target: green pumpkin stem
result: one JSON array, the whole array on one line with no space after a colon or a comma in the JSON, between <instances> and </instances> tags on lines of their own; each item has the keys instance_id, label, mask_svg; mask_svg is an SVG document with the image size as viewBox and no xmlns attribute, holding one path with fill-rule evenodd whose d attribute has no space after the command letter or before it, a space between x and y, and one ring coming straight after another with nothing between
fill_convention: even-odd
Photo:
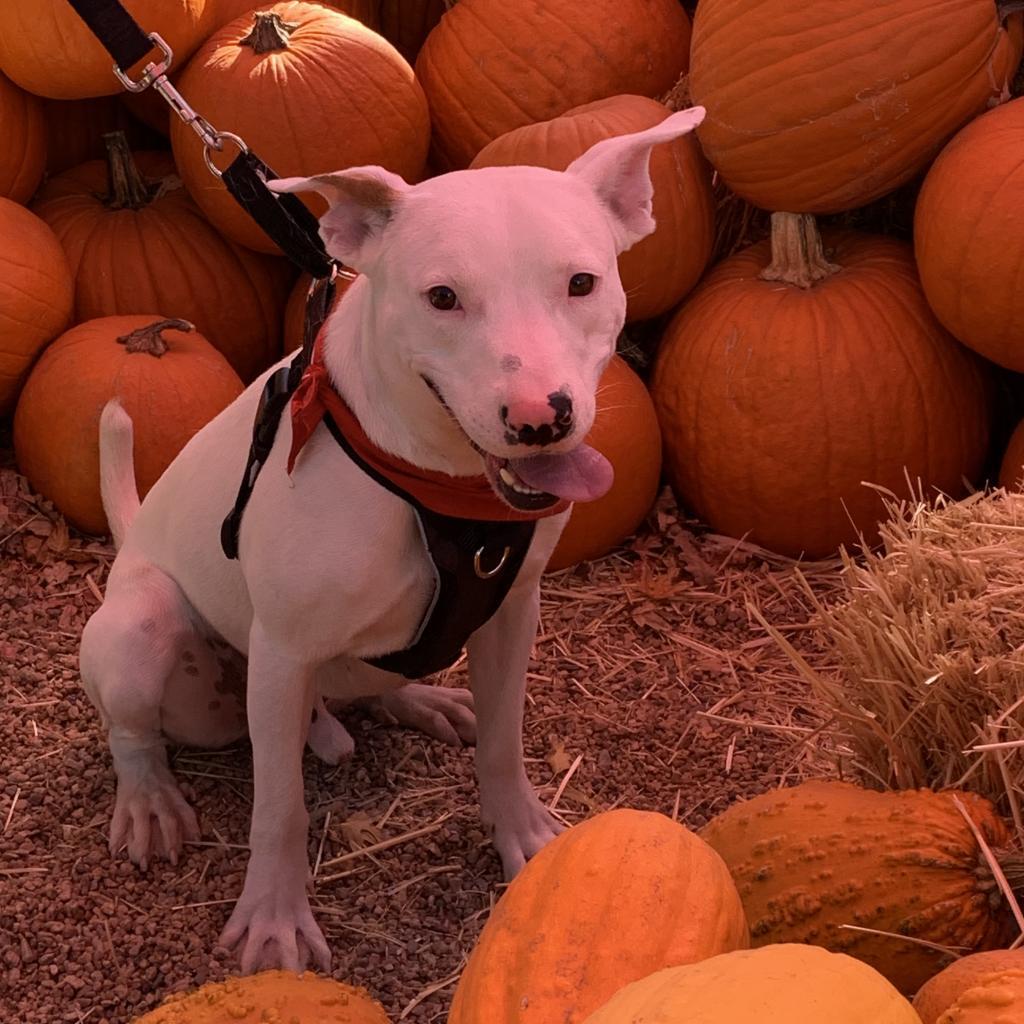
<instances>
[{"instance_id":1,"label":"green pumpkin stem","mask_svg":"<svg viewBox=\"0 0 1024 1024\"><path fill-rule=\"evenodd\" d=\"M239 41L239 45L251 47L258 55L287 49L289 45L289 37L294 30L299 27L297 23L284 22L277 13L258 11L254 14L254 24L249 34Z\"/></svg>"},{"instance_id":2,"label":"green pumpkin stem","mask_svg":"<svg viewBox=\"0 0 1024 1024\"><path fill-rule=\"evenodd\" d=\"M141 173L133 156L125 133L119 130L102 135L107 150L108 170L108 193L104 200L106 206L111 209L142 209L150 203L153 197L153 190Z\"/></svg>"},{"instance_id":3,"label":"green pumpkin stem","mask_svg":"<svg viewBox=\"0 0 1024 1024\"><path fill-rule=\"evenodd\" d=\"M167 340L163 337L162 331L170 329L186 332L194 331L194 325L185 320L169 318L157 321L151 324L144 326L116 339L118 343L124 345L128 354L143 353L158 357L162 356L168 351L169 347Z\"/></svg>"},{"instance_id":4,"label":"green pumpkin stem","mask_svg":"<svg viewBox=\"0 0 1024 1024\"><path fill-rule=\"evenodd\" d=\"M771 216L771 239L772 261L759 275L762 280L779 282L807 289L839 272L842 268L826 259L820 235L813 215L776 212Z\"/></svg>"}]
</instances>

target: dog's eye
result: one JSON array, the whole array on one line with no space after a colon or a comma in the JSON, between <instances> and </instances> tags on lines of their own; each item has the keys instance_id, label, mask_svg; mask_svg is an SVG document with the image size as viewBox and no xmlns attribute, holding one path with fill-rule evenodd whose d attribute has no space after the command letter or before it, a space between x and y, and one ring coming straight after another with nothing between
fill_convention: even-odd
<instances>
[{"instance_id":1,"label":"dog's eye","mask_svg":"<svg viewBox=\"0 0 1024 1024\"><path fill-rule=\"evenodd\" d=\"M458 304L458 298L456 294L450 287L444 286L436 286L429 289L428 296L431 305L435 308L442 311L449 311L455 309Z\"/></svg>"},{"instance_id":2,"label":"dog's eye","mask_svg":"<svg viewBox=\"0 0 1024 1024\"><path fill-rule=\"evenodd\" d=\"M568 294L575 297L584 296L591 293L595 284L595 278L593 274L587 273L577 273L571 277L569 284Z\"/></svg>"}]
</instances>

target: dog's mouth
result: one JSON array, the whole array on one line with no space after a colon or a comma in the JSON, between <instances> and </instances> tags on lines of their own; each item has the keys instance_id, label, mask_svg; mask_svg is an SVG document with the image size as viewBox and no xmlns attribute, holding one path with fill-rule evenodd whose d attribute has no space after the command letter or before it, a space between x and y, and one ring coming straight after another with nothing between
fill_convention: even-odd
<instances>
[{"instance_id":1,"label":"dog's mouth","mask_svg":"<svg viewBox=\"0 0 1024 1024\"><path fill-rule=\"evenodd\" d=\"M613 480L613 468L606 458L589 445L581 444L570 452L541 454L515 459L495 455L482 449L467 433L433 381L423 376L424 381L474 449L483 458L485 474L493 490L504 502L517 511L541 511L562 501L591 501L603 496L611 487Z\"/></svg>"}]
</instances>

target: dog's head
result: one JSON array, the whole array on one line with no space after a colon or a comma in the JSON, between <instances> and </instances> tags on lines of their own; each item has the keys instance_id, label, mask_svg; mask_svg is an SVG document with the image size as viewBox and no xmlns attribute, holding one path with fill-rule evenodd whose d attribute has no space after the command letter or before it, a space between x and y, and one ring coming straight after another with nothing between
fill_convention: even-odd
<instances>
[{"instance_id":1,"label":"dog's head","mask_svg":"<svg viewBox=\"0 0 1024 1024\"><path fill-rule=\"evenodd\" d=\"M704 117L703 107L677 112L649 130L599 141L562 172L528 166L484 168L445 174L412 186L380 167L358 167L331 174L272 181L269 186L279 192L318 191L329 201L320 233L330 254L367 277L366 296L376 344L387 346L383 355L409 385L416 407L400 413L443 418L446 439L479 451L494 489L513 507L535 510L554 503L556 496L585 501L602 495L612 483L610 464L582 442L593 423L597 383L612 354L625 317L626 301L617 270L617 256L654 230L649 162L651 148L692 131Z\"/></svg>"}]
</instances>

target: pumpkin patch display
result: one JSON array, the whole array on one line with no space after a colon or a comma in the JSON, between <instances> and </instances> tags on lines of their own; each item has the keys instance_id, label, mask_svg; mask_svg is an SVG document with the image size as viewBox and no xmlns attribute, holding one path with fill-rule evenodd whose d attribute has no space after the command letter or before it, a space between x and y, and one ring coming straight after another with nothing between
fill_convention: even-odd
<instances>
[{"instance_id":1,"label":"pumpkin patch display","mask_svg":"<svg viewBox=\"0 0 1024 1024\"><path fill-rule=\"evenodd\" d=\"M71 317L73 300L73 278L60 242L46 224L19 204L0 197L0 416L11 412L28 371L39 352L66 327Z\"/></svg>"},{"instance_id":2,"label":"pumpkin patch display","mask_svg":"<svg viewBox=\"0 0 1024 1024\"><path fill-rule=\"evenodd\" d=\"M749 1024L921 1024L911 1005L879 974L857 959L805 945L781 944L727 953L694 964L663 970L623 988L607 1004L587 1019L588 1024Z\"/></svg>"},{"instance_id":3,"label":"pumpkin patch display","mask_svg":"<svg viewBox=\"0 0 1024 1024\"><path fill-rule=\"evenodd\" d=\"M42 177L46 161L46 132L42 106L38 99L21 89L0 73L0 127L3 133L3 142L0 146L0 197L23 203L30 199Z\"/></svg>"},{"instance_id":4,"label":"pumpkin patch display","mask_svg":"<svg viewBox=\"0 0 1024 1024\"><path fill-rule=\"evenodd\" d=\"M966 0L951 4L943 0L832 0L827 4L803 4L785 0L699 0L694 21L689 88L694 103L707 107L707 118L697 130L702 146L730 189L749 202L769 210L826 213L853 209L889 192L918 174L962 125L1007 94L1021 56L1022 28L1019 14L1004 16L997 0Z\"/></svg>"},{"instance_id":5,"label":"pumpkin patch display","mask_svg":"<svg viewBox=\"0 0 1024 1024\"><path fill-rule=\"evenodd\" d=\"M162 152L131 154L123 132L108 136L108 160L89 162L54 178L41 189L32 208L54 231L68 256L75 280L75 315L77 321L156 310L169 310L192 322L224 354L243 380L247 383L278 358L282 314L292 274L285 261L258 254L225 240L205 219L181 185L170 155Z\"/></svg>"},{"instance_id":6,"label":"pumpkin patch display","mask_svg":"<svg viewBox=\"0 0 1024 1024\"><path fill-rule=\"evenodd\" d=\"M37 95L57 99L76 99L117 94L124 88L112 72L112 58L66 0L4 0L0 5L0 70L21 87ZM157 32L173 50L175 63L184 64L202 40L205 28L205 0L122 0L124 6L145 32ZM154 48L153 55L143 58L138 68L123 69L137 79L139 70L159 54Z\"/></svg>"},{"instance_id":7,"label":"pumpkin patch display","mask_svg":"<svg viewBox=\"0 0 1024 1024\"><path fill-rule=\"evenodd\" d=\"M1019 271L1024 261L1024 97L987 112L962 130L946 147L930 169L919 195L914 220L915 250L925 295L940 321L958 339L988 359L1013 371L1024 371L1024 278Z\"/></svg>"},{"instance_id":8,"label":"pumpkin patch display","mask_svg":"<svg viewBox=\"0 0 1024 1024\"><path fill-rule=\"evenodd\" d=\"M1013 950L1006 949L976 953L956 960L948 967L925 983L915 996L913 1004L924 1024L936 1024L961 996L981 983L990 976L1011 970L1024 971L1024 950L1018 949Z\"/></svg>"},{"instance_id":9,"label":"pumpkin patch display","mask_svg":"<svg viewBox=\"0 0 1024 1024\"><path fill-rule=\"evenodd\" d=\"M981 473L990 433L989 380L985 367L938 324L923 297L910 247L896 239L848 232L826 233L825 249L810 216L775 214L771 240L746 249L715 266L666 328L652 378L652 392L663 432L667 476L680 499L717 530L789 556L831 556L839 546L874 540L886 510L880 493L865 483L906 495L908 479L955 497Z\"/></svg>"},{"instance_id":10,"label":"pumpkin patch display","mask_svg":"<svg viewBox=\"0 0 1024 1024\"><path fill-rule=\"evenodd\" d=\"M670 310L687 294L701 276L710 256L714 240L714 206L710 170L692 134L654 148L649 161L654 194L652 211L656 225L655 231L619 256L619 273L627 298L627 321L650 318ZM482 149L473 160L470 167L532 165L561 171L590 147L602 139L644 130L661 122L670 112L663 104L643 96L619 95L574 108L551 120L520 127L497 138Z\"/></svg>"},{"instance_id":11,"label":"pumpkin patch display","mask_svg":"<svg viewBox=\"0 0 1024 1024\"><path fill-rule=\"evenodd\" d=\"M576 0L545 0L527 5L495 0L459 0L432 30L416 60L416 73L428 96L433 124L433 160L441 170L465 168L486 144L514 128L552 118L583 104L622 93L656 97L668 91L687 68L691 23L677 0L594 0L583 5Z\"/></svg>"},{"instance_id":12,"label":"pumpkin patch display","mask_svg":"<svg viewBox=\"0 0 1024 1024\"><path fill-rule=\"evenodd\" d=\"M77 325L52 343L35 365L21 395L14 417L14 449L19 468L36 491L53 502L71 523L87 533L102 534L107 528L99 487L99 420L103 408L109 399L117 397L134 423L134 463L140 498L144 496L189 439L242 392L242 382L223 356L186 321L163 319L149 314L101 318Z\"/></svg>"},{"instance_id":13,"label":"pumpkin patch display","mask_svg":"<svg viewBox=\"0 0 1024 1024\"><path fill-rule=\"evenodd\" d=\"M623 358L615 355L604 372L598 387L596 419L585 440L612 463L615 473L613 486L603 497L595 501L575 504L547 568L554 571L606 554L636 530L655 502L660 482L662 442L657 417L646 386Z\"/></svg>"},{"instance_id":14,"label":"pumpkin patch display","mask_svg":"<svg viewBox=\"0 0 1024 1024\"><path fill-rule=\"evenodd\" d=\"M426 100L410 66L390 43L357 21L333 9L312 3L286 1L237 18L212 34L180 77L179 89L207 119L241 137L279 176L308 176L360 165L380 165L410 181L418 180L423 171L429 142L430 126ZM202 143L189 127L175 118L170 136L178 169L190 193L213 224L231 239L262 252L278 252L277 247L208 170ZM227 140L223 153L212 154L214 163L222 170L237 156L237 147ZM318 216L326 207L316 196L308 201Z\"/></svg>"},{"instance_id":15,"label":"pumpkin patch display","mask_svg":"<svg viewBox=\"0 0 1024 1024\"><path fill-rule=\"evenodd\" d=\"M622 986L664 967L693 962L748 945L747 926L733 882L719 856L686 828L654 812L620 809L599 814L559 835L530 860L499 900L483 930L455 991L447 1024L580 1024Z\"/></svg>"},{"instance_id":16,"label":"pumpkin patch display","mask_svg":"<svg viewBox=\"0 0 1024 1024\"><path fill-rule=\"evenodd\" d=\"M906 995L913 995L942 965L945 948L979 951L1002 948L1015 936L1014 920L972 830L956 806L957 799L1003 864L1016 864L1019 856L1008 852L1012 834L989 801L970 793L919 791L874 792L844 782L814 781L740 802L713 819L699 834L730 866L750 923L753 946L802 941L851 955L873 966Z\"/></svg>"}]
</instances>

